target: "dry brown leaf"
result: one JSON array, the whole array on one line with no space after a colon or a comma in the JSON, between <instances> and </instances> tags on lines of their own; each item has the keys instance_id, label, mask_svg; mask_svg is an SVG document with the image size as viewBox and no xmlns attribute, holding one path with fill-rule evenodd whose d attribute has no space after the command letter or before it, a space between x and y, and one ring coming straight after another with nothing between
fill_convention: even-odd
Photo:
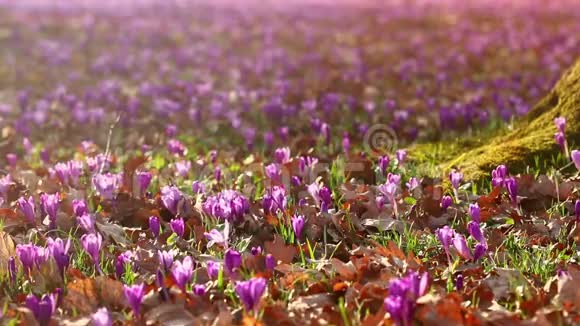
<instances>
[{"instance_id":1,"label":"dry brown leaf","mask_svg":"<svg viewBox=\"0 0 580 326\"><path fill-rule=\"evenodd\" d=\"M7 233L3 231L0 231L0 271L8 271L9 258L15 256L15 245L13 240L11 236Z\"/></svg>"}]
</instances>

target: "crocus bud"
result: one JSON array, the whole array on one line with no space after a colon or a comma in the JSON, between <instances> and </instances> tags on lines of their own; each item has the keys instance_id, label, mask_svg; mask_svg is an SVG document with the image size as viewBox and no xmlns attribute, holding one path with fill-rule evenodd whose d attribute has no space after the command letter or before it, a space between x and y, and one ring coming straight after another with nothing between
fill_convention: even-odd
<instances>
[{"instance_id":1,"label":"crocus bud","mask_svg":"<svg viewBox=\"0 0 580 326\"><path fill-rule=\"evenodd\" d=\"M220 183L222 174L221 172L221 168L218 166L216 166L215 169L214 173L214 177L217 183Z\"/></svg>"},{"instance_id":2,"label":"crocus bud","mask_svg":"<svg viewBox=\"0 0 580 326\"><path fill-rule=\"evenodd\" d=\"M454 170L454 171L451 172L449 176L450 181L454 189L457 189L460 185L460 184L463 179L463 174L460 172Z\"/></svg>"},{"instance_id":3,"label":"crocus bud","mask_svg":"<svg viewBox=\"0 0 580 326\"><path fill-rule=\"evenodd\" d=\"M208 274L208 275L211 279L215 279L219 276L219 272L221 268L221 264L214 261L209 261L208 260L206 269Z\"/></svg>"},{"instance_id":4,"label":"crocus bud","mask_svg":"<svg viewBox=\"0 0 580 326\"><path fill-rule=\"evenodd\" d=\"M81 238L81 242L84 249L91 258L96 268L99 272L101 271L99 259L102 242L102 236L98 233L91 233L89 234L84 234Z\"/></svg>"},{"instance_id":5,"label":"crocus bud","mask_svg":"<svg viewBox=\"0 0 580 326\"><path fill-rule=\"evenodd\" d=\"M95 231L95 221L94 217L90 214L86 213L82 215L77 217L77 222L80 227L87 233L94 233Z\"/></svg>"},{"instance_id":6,"label":"crocus bud","mask_svg":"<svg viewBox=\"0 0 580 326\"><path fill-rule=\"evenodd\" d=\"M240 267L242 263L242 258L240 253L232 249L228 249L225 254L224 259L224 267L228 274L230 274L234 273L236 269Z\"/></svg>"},{"instance_id":7,"label":"crocus bud","mask_svg":"<svg viewBox=\"0 0 580 326\"><path fill-rule=\"evenodd\" d=\"M349 136L347 132L346 131L343 135L342 146L343 146L343 150L345 154L348 154L350 151L351 144Z\"/></svg>"},{"instance_id":8,"label":"crocus bud","mask_svg":"<svg viewBox=\"0 0 580 326\"><path fill-rule=\"evenodd\" d=\"M144 295L144 284L138 284L140 285L127 286L129 285L124 285L123 291L126 298L129 304L133 311L134 316L136 317L140 316L140 310L142 302Z\"/></svg>"},{"instance_id":9,"label":"crocus bud","mask_svg":"<svg viewBox=\"0 0 580 326\"><path fill-rule=\"evenodd\" d=\"M575 206L575 213L576 221L579 222L580 222L580 199L578 199L577 201L576 199Z\"/></svg>"},{"instance_id":10,"label":"crocus bud","mask_svg":"<svg viewBox=\"0 0 580 326\"><path fill-rule=\"evenodd\" d=\"M566 121L565 117L556 117L554 120L554 124L555 124L559 132L563 133L564 135L566 128Z\"/></svg>"},{"instance_id":11,"label":"crocus bud","mask_svg":"<svg viewBox=\"0 0 580 326\"><path fill-rule=\"evenodd\" d=\"M49 252L53 257L61 274L64 274L65 269L69 266L70 258L68 252L70 248L70 238L65 242L59 238L56 239L48 238L46 244L47 242L47 248Z\"/></svg>"},{"instance_id":12,"label":"crocus bud","mask_svg":"<svg viewBox=\"0 0 580 326\"><path fill-rule=\"evenodd\" d=\"M184 291L187 284L191 280L193 273L193 261L190 256L186 256L181 263L180 261L175 261L171 270L171 273L177 285Z\"/></svg>"},{"instance_id":13,"label":"crocus bud","mask_svg":"<svg viewBox=\"0 0 580 326\"><path fill-rule=\"evenodd\" d=\"M471 260L472 258L471 252L467 244L465 237L461 234L455 233L453 241L453 244L457 251L459 255L465 259Z\"/></svg>"},{"instance_id":14,"label":"crocus bud","mask_svg":"<svg viewBox=\"0 0 580 326\"><path fill-rule=\"evenodd\" d=\"M131 251L126 251L121 254L117 256L115 263L115 272L118 279L122 278L127 268L128 268L133 271L133 265L132 263L135 256L135 254Z\"/></svg>"},{"instance_id":15,"label":"crocus bud","mask_svg":"<svg viewBox=\"0 0 580 326\"><path fill-rule=\"evenodd\" d=\"M517 203L517 199L518 189L516 178L510 177L505 179L505 184L509 195L512 202L515 204Z\"/></svg>"},{"instance_id":16,"label":"crocus bud","mask_svg":"<svg viewBox=\"0 0 580 326\"><path fill-rule=\"evenodd\" d=\"M36 218L35 207L34 201L32 196L29 196L27 200L25 197L20 197L18 200L19 207L22 212L26 218L30 223L34 223Z\"/></svg>"},{"instance_id":17,"label":"crocus bud","mask_svg":"<svg viewBox=\"0 0 580 326\"><path fill-rule=\"evenodd\" d=\"M485 243L486 241L483 235L483 233L478 223L474 221L470 221L467 227L470 234L474 239L481 243Z\"/></svg>"},{"instance_id":18,"label":"crocus bud","mask_svg":"<svg viewBox=\"0 0 580 326\"><path fill-rule=\"evenodd\" d=\"M276 163L280 164L284 164L290 161L290 157L291 153L289 147L285 147L281 148L275 149L274 156Z\"/></svg>"},{"instance_id":19,"label":"crocus bud","mask_svg":"<svg viewBox=\"0 0 580 326\"><path fill-rule=\"evenodd\" d=\"M50 228L52 229L56 228L56 223L57 215L60 203L60 196L58 193L52 194L47 194L43 193L40 198L41 200L41 209L43 213L49 217L50 221Z\"/></svg>"},{"instance_id":20,"label":"crocus bud","mask_svg":"<svg viewBox=\"0 0 580 326\"><path fill-rule=\"evenodd\" d=\"M262 248L259 246L255 247L252 247L251 250L251 254L254 256L260 255L262 252Z\"/></svg>"},{"instance_id":21,"label":"crocus bud","mask_svg":"<svg viewBox=\"0 0 580 326\"><path fill-rule=\"evenodd\" d=\"M87 205L85 201L80 199L73 199L72 203L73 209L73 211L77 217L79 217L87 213L88 213L88 209Z\"/></svg>"},{"instance_id":22,"label":"crocus bud","mask_svg":"<svg viewBox=\"0 0 580 326\"><path fill-rule=\"evenodd\" d=\"M565 144L566 140L565 138L565 134L561 132L558 132L554 134L554 137L555 141L560 147L564 152L565 149Z\"/></svg>"},{"instance_id":23,"label":"crocus bud","mask_svg":"<svg viewBox=\"0 0 580 326\"><path fill-rule=\"evenodd\" d=\"M380 156L378 160L378 165L382 175L385 176L386 176L388 167L389 167L390 159L388 156Z\"/></svg>"},{"instance_id":24,"label":"crocus bud","mask_svg":"<svg viewBox=\"0 0 580 326\"><path fill-rule=\"evenodd\" d=\"M474 251L473 260L476 261L477 261L483 257L487 251L487 245L484 243L479 243L475 246Z\"/></svg>"},{"instance_id":25,"label":"crocus bud","mask_svg":"<svg viewBox=\"0 0 580 326\"><path fill-rule=\"evenodd\" d=\"M170 222L170 227L172 231L180 237L182 238L184 236L185 226L183 218L175 218L177 219L172 219Z\"/></svg>"},{"instance_id":26,"label":"crocus bud","mask_svg":"<svg viewBox=\"0 0 580 326\"><path fill-rule=\"evenodd\" d=\"M18 159L17 155L13 153L9 153L7 154L6 155L6 159L10 167L15 167L17 163Z\"/></svg>"},{"instance_id":27,"label":"crocus bud","mask_svg":"<svg viewBox=\"0 0 580 326\"><path fill-rule=\"evenodd\" d=\"M480 213L480 209L477 203L473 204L470 204L469 209L469 215L471 216L472 220L478 223L482 222L481 221Z\"/></svg>"},{"instance_id":28,"label":"crocus bud","mask_svg":"<svg viewBox=\"0 0 580 326\"><path fill-rule=\"evenodd\" d=\"M155 238L159 237L161 227L160 226L160 222L158 217L154 216L150 216L149 219L149 227Z\"/></svg>"},{"instance_id":29,"label":"crocus bud","mask_svg":"<svg viewBox=\"0 0 580 326\"><path fill-rule=\"evenodd\" d=\"M401 149L396 151L396 157L399 165L405 162L407 157L407 153L406 151Z\"/></svg>"},{"instance_id":30,"label":"crocus bud","mask_svg":"<svg viewBox=\"0 0 580 326\"><path fill-rule=\"evenodd\" d=\"M177 213L179 201L180 201L182 197L182 193L177 187L173 186L164 186L161 190L161 198L164 205L172 214L176 215Z\"/></svg>"},{"instance_id":31,"label":"crocus bud","mask_svg":"<svg viewBox=\"0 0 580 326\"><path fill-rule=\"evenodd\" d=\"M441 202L440 204L442 209L445 211L453 204L453 200L451 196L446 195L442 197Z\"/></svg>"},{"instance_id":32,"label":"crocus bud","mask_svg":"<svg viewBox=\"0 0 580 326\"><path fill-rule=\"evenodd\" d=\"M145 193L147 190L151 182L152 178L152 174L148 171L137 171L136 174L135 173L139 186L139 190L141 194Z\"/></svg>"},{"instance_id":33,"label":"crocus bud","mask_svg":"<svg viewBox=\"0 0 580 326\"><path fill-rule=\"evenodd\" d=\"M267 254L265 258L265 265L267 270L273 271L276 265L276 261L273 255L271 254Z\"/></svg>"},{"instance_id":34,"label":"crocus bud","mask_svg":"<svg viewBox=\"0 0 580 326\"><path fill-rule=\"evenodd\" d=\"M293 229L297 239L299 239L301 235L303 227L304 227L304 217L300 215L298 216L296 216L292 217L291 221Z\"/></svg>"},{"instance_id":35,"label":"crocus bud","mask_svg":"<svg viewBox=\"0 0 580 326\"><path fill-rule=\"evenodd\" d=\"M572 150L571 153L571 158L577 169L580 171L580 150Z\"/></svg>"}]
</instances>

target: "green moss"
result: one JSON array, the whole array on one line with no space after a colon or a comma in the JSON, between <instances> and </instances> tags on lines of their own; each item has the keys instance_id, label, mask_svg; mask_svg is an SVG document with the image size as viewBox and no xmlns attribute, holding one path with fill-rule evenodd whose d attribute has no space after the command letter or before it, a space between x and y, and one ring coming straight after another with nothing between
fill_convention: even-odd
<instances>
[{"instance_id":1,"label":"green moss","mask_svg":"<svg viewBox=\"0 0 580 326\"><path fill-rule=\"evenodd\" d=\"M565 117L567 121L566 136L570 145L580 146L580 59L562 77L552 90L534 107L523 121L518 122L513 130L499 135L488 136L483 134L445 144L428 144L418 145L410 150L411 157L420 162L435 160L440 161L439 167L446 172L453 167L461 169L467 180L481 180L483 176L488 176L491 170L500 164L507 164L511 173L520 173L525 171L526 167L534 164L534 160L539 157L548 158L556 156L560 150L554 140L555 127L553 122L554 118L561 116Z\"/></svg>"}]
</instances>

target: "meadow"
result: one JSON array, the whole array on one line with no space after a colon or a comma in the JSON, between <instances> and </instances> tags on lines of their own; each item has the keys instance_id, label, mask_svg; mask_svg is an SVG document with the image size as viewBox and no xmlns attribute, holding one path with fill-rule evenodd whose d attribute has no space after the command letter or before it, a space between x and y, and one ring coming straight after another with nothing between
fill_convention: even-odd
<instances>
[{"instance_id":1,"label":"meadow","mask_svg":"<svg viewBox=\"0 0 580 326\"><path fill-rule=\"evenodd\" d=\"M0 322L4 325L405 325L580 325L580 78L580 4L576 1L499 1L317 2L94 1L0 1Z\"/></svg>"}]
</instances>

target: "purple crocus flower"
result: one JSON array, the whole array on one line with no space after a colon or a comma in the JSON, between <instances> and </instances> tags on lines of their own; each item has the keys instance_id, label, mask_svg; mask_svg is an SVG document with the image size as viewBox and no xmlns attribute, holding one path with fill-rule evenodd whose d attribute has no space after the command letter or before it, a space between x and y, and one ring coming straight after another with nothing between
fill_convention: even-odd
<instances>
[{"instance_id":1,"label":"purple crocus flower","mask_svg":"<svg viewBox=\"0 0 580 326\"><path fill-rule=\"evenodd\" d=\"M192 192L195 194L201 194L205 193L206 189L204 182L198 181L197 180L192 182Z\"/></svg>"},{"instance_id":2,"label":"purple crocus flower","mask_svg":"<svg viewBox=\"0 0 580 326\"><path fill-rule=\"evenodd\" d=\"M68 164L59 162L59 163L55 164L54 168L54 173L59 180L63 185L68 183L69 178L70 174L70 170Z\"/></svg>"},{"instance_id":3,"label":"purple crocus flower","mask_svg":"<svg viewBox=\"0 0 580 326\"><path fill-rule=\"evenodd\" d=\"M177 219L172 219L170 222L170 227L172 231L180 237L182 238L184 235L185 230L185 226L183 218L175 218Z\"/></svg>"},{"instance_id":4,"label":"purple crocus flower","mask_svg":"<svg viewBox=\"0 0 580 326\"><path fill-rule=\"evenodd\" d=\"M330 126L326 123L322 123L321 127L320 128L322 137L324 138L326 145L329 145L330 143L331 137Z\"/></svg>"},{"instance_id":5,"label":"purple crocus flower","mask_svg":"<svg viewBox=\"0 0 580 326\"><path fill-rule=\"evenodd\" d=\"M54 239L48 238L46 242L48 251L54 259L60 272L64 275L64 271L68 266L70 261L70 257L68 253L70 246L70 238L68 238L66 242L59 238Z\"/></svg>"},{"instance_id":6,"label":"purple crocus flower","mask_svg":"<svg viewBox=\"0 0 580 326\"><path fill-rule=\"evenodd\" d=\"M464 258L465 259L471 260L473 258L471 254L471 252L467 244L465 237L461 234L455 233L453 239L453 244L460 256Z\"/></svg>"},{"instance_id":7,"label":"purple crocus flower","mask_svg":"<svg viewBox=\"0 0 580 326\"><path fill-rule=\"evenodd\" d=\"M214 178L218 184L219 183L220 183L222 175L221 170L222 169L218 166L216 166L214 172Z\"/></svg>"},{"instance_id":8,"label":"purple crocus flower","mask_svg":"<svg viewBox=\"0 0 580 326\"><path fill-rule=\"evenodd\" d=\"M113 325L113 321L107 308L103 307L99 309L91 316L91 321L93 326L111 326Z\"/></svg>"},{"instance_id":9,"label":"purple crocus flower","mask_svg":"<svg viewBox=\"0 0 580 326\"><path fill-rule=\"evenodd\" d=\"M27 200L25 197L20 197L18 200L18 204L20 209L26 218L30 223L34 223L36 218L35 205L34 200L32 196L29 196Z\"/></svg>"},{"instance_id":10,"label":"purple crocus flower","mask_svg":"<svg viewBox=\"0 0 580 326\"><path fill-rule=\"evenodd\" d=\"M265 258L265 266L267 270L273 271L276 265L276 261L273 255L271 254L267 254Z\"/></svg>"},{"instance_id":11,"label":"purple crocus flower","mask_svg":"<svg viewBox=\"0 0 580 326\"><path fill-rule=\"evenodd\" d=\"M470 221L467 226L469 234L476 240L481 243L485 243L486 241L485 236L484 238L483 233L478 223L474 221Z\"/></svg>"},{"instance_id":12,"label":"purple crocus flower","mask_svg":"<svg viewBox=\"0 0 580 326\"><path fill-rule=\"evenodd\" d=\"M441 243L447 256L449 263L450 261L449 250L450 246L452 243L453 237L455 233L453 229L452 229L447 225L442 228L438 229L436 232L437 237Z\"/></svg>"},{"instance_id":13,"label":"purple crocus flower","mask_svg":"<svg viewBox=\"0 0 580 326\"><path fill-rule=\"evenodd\" d=\"M477 261L484 256L488 249L487 244L485 243L479 243L475 246L474 250L473 259L475 261Z\"/></svg>"},{"instance_id":14,"label":"purple crocus flower","mask_svg":"<svg viewBox=\"0 0 580 326\"><path fill-rule=\"evenodd\" d=\"M302 233L302 230L304 226L304 216L299 215L291 218L291 221L294 232L298 241Z\"/></svg>"},{"instance_id":15,"label":"purple crocus flower","mask_svg":"<svg viewBox=\"0 0 580 326\"><path fill-rule=\"evenodd\" d=\"M137 171L135 175L136 175L137 181L139 185L139 190L141 194L145 193L151 182L152 178L152 174L148 171Z\"/></svg>"},{"instance_id":16,"label":"purple crocus flower","mask_svg":"<svg viewBox=\"0 0 580 326\"><path fill-rule=\"evenodd\" d=\"M575 213L576 221L579 222L580 222L580 199L578 199L577 201L576 199L575 206Z\"/></svg>"},{"instance_id":17,"label":"purple crocus flower","mask_svg":"<svg viewBox=\"0 0 580 326\"><path fill-rule=\"evenodd\" d=\"M559 132L565 134L566 126L566 121L565 117L556 117L554 120L554 124L555 124Z\"/></svg>"},{"instance_id":18,"label":"purple crocus flower","mask_svg":"<svg viewBox=\"0 0 580 326\"><path fill-rule=\"evenodd\" d=\"M571 153L571 158L574 164L579 171L580 171L580 150L572 150Z\"/></svg>"},{"instance_id":19,"label":"purple crocus flower","mask_svg":"<svg viewBox=\"0 0 580 326\"><path fill-rule=\"evenodd\" d=\"M251 280L238 282L236 284L235 290L238 296L242 302L244 306L247 311L252 311L257 308L261 298L265 291L266 290L267 282L264 278L253 278Z\"/></svg>"},{"instance_id":20,"label":"purple crocus flower","mask_svg":"<svg viewBox=\"0 0 580 326\"><path fill-rule=\"evenodd\" d=\"M206 269L208 274L208 275L211 279L215 279L219 276L219 272L221 268L221 264L217 262L213 261L209 261L208 260Z\"/></svg>"},{"instance_id":21,"label":"purple crocus flower","mask_svg":"<svg viewBox=\"0 0 580 326\"><path fill-rule=\"evenodd\" d=\"M389 157L385 155L386 156L380 156L378 160L378 165L382 175L385 176L386 176L388 167L389 167L390 159Z\"/></svg>"},{"instance_id":22,"label":"purple crocus flower","mask_svg":"<svg viewBox=\"0 0 580 326\"><path fill-rule=\"evenodd\" d=\"M276 163L280 164L284 164L289 162L290 160L291 152L289 147L285 147L281 148L275 149L274 156Z\"/></svg>"},{"instance_id":23,"label":"purple crocus flower","mask_svg":"<svg viewBox=\"0 0 580 326\"><path fill-rule=\"evenodd\" d=\"M43 248L30 243L26 244L18 244L16 247L16 254L22 264L26 274L29 275L33 267L38 267L45 262L48 258L48 252Z\"/></svg>"},{"instance_id":24,"label":"purple crocus flower","mask_svg":"<svg viewBox=\"0 0 580 326\"><path fill-rule=\"evenodd\" d=\"M84 234L81 238L81 242L84 249L91 258L96 267L97 271L101 272L100 264L99 260L100 252L102 244L102 236L98 233L91 233L89 234Z\"/></svg>"},{"instance_id":25,"label":"purple crocus flower","mask_svg":"<svg viewBox=\"0 0 580 326\"><path fill-rule=\"evenodd\" d=\"M556 132L554 135L554 139L557 144L559 145L563 152L564 150L565 152L566 145L566 141L565 134L561 132Z\"/></svg>"},{"instance_id":26,"label":"purple crocus flower","mask_svg":"<svg viewBox=\"0 0 580 326\"><path fill-rule=\"evenodd\" d=\"M116 191L117 191L120 186L122 181L122 177L117 174L105 173L103 174L95 174L92 179L93 187L103 199L108 200L112 200Z\"/></svg>"},{"instance_id":27,"label":"purple crocus flower","mask_svg":"<svg viewBox=\"0 0 580 326\"><path fill-rule=\"evenodd\" d=\"M427 293L429 284L429 279L427 271L421 276L416 272L409 272L404 278L394 279L389 282L389 294L384 303L385 308L397 325L409 325L412 321L417 299Z\"/></svg>"},{"instance_id":28,"label":"purple crocus flower","mask_svg":"<svg viewBox=\"0 0 580 326\"><path fill-rule=\"evenodd\" d=\"M159 237L160 231L161 230L160 221L158 217L154 216L150 216L149 219L149 227L155 238Z\"/></svg>"},{"instance_id":29,"label":"purple crocus flower","mask_svg":"<svg viewBox=\"0 0 580 326\"><path fill-rule=\"evenodd\" d=\"M193 261L190 256L186 256L181 263L180 261L175 261L171 270L171 273L177 285L184 291L187 284L191 279L193 274Z\"/></svg>"},{"instance_id":30,"label":"purple crocus flower","mask_svg":"<svg viewBox=\"0 0 580 326\"><path fill-rule=\"evenodd\" d=\"M94 217L90 214L86 213L76 218L77 222L78 225L87 233L94 233L95 231L95 221Z\"/></svg>"},{"instance_id":31,"label":"purple crocus flower","mask_svg":"<svg viewBox=\"0 0 580 326\"><path fill-rule=\"evenodd\" d=\"M415 177L411 177L407 183L406 184L407 187L409 191L412 191L420 185L418 181Z\"/></svg>"},{"instance_id":32,"label":"purple crocus flower","mask_svg":"<svg viewBox=\"0 0 580 326\"><path fill-rule=\"evenodd\" d=\"M478 223L482 222L481 221L480 207L479 206L476 202L475 204L470 204L469 207L469 215L471 216L472 220Z\"/></svg>"},{"instance_id":33,"label":"purple crocus flower","mask_svg":"<svg viewBox=\"0 0 580 326\"><path fill-rule=\"evenodd\" d=\"M343 135L342 145L344 153L347 154L350 152L351 143L350 140L349 135L346 131Z\"/></svg>"},{"instance_id":34,"label":"purple crocus flower","mask_svg":"<svg viewBox=\"0 0 580 326\"><path fill-rule=\"evenodd\" d=\"M224 265L225 269L228 274L232 274L236 271L234 270L240 267L242 263L242 259L241 254L237 251L232 249L228 249L225 253L224 258Z\"/></svg>"},{"instance_id":35,"label":"purple crocus flower","mask_svg":"<svg viewBox=\"0 0 580 326\"><path fill-rule=\"evenodd\" d=\"M43 214L48 216L50 221L50 228L52 229L56 228L56 223L57 215L60 203L60 197L59 193L49 194L43 193L40 197L40 204L41 210Z\"/></svg>"},{"instance_id":36,"label":"purple crocus flower","mask_svg":"<svg viewBox=\"0 0 580 326\"><path fill-rule=\"evenodd\" d=\"M386 183L379 186L378 187L379 192L392 204L395 216L398 216L398 212L397 205L396 195L398 188L397 184L389 180L388 179Z\"/></svg>"},{"instance_id":37,"label":"purple crocus flower","mask_svg":"<svg viewBox=\"0 0 580 326\"><path fill-rule=\"evenodd\" d=\"M214 196L209 196L202 205L203 211L207 214L222 220L226 220L230 222L242 219L245 214L248 213L250 208L248 199L236 191L234 190L225 190Z\"/></svg>"},{"instance_id":38,"label":"purple crocus flower","mask_svg":"<svg viewBox=\"0 0 580 326\"><path fill-rule=\"evenodd\" d=\"M192 166L190 161L180 161L175 163L176 174L181 177L185 178L188 176Z\"/></svg>"},{"instance_id":39,"label":"purple crocus flower","mask_svg":"<svg viewBox=\"0 0 580 326\"><path fill-rule=\"evenodd\" d=\"M164 186L161 190L161 198L164 205L172 214L176 215L178 210L178 204L182 197L181 191L175 186Z\"/></svg>"},{"instance_id":40,"label":"purple crocus flower","mask_svg":"<svg viewBox=\"0 0 580 326\"><path fill-rule=\"evenodd\" d=\"M140 316L140 310L143 298L145 293L144 292L145 289L144 284L140 284L136 285L128 286L130 285L124 285L123 291L126 298L129 304L133 311L134 316L136 317Z\"/></svg>"},{"instance_id":41,"label":"purple crocus flower","mask_svg":"<svg viewBox=\"0 0 580 326\"><path fill-rule=\"evenodd\" d=\"M267 189L262 201L264 212L270 214L275 214L279 211L285 211L287 204L287 199L285 189L282 187L276 186Z\"/></svg>"},{"instance_id":42,"label":"purple crocus flower","mask_svg":"<svg viewBox=\"0 0 580 326\"><path fill-rule=\"evenodd\" d=\"M396 157L399 165L405 162L407 157L407 152L405 150L401 149L396 151Z\"/></svg>"},{"instance_id":43,"label":"purple crocus flower","mask_svg":"<svg viewBox=\"0 0 580 326\"><path fill-rule=\"evenodd\" d=\"M499 186L503 186L504 182L504 179L507 177L508 173L507 167L504 165L499 165L497 168L492 171L492 186L496 187Z\"/></svg>"},{"instance_id":44,"label":"purple crocus flower","mask_svg":"<svg viewBox=\"0 0 580 326\"><path fill-rule=\"evenodd\" d=\"M169 152L172 154L179 156L184 156L186 149L184 145L178 140L174 139L170 139L167 144Z\"/></svg>"},{"instance_id":45,"label":"purple crocus flower","mask_svg":"<svg viewBox=\"0 0 580 326\"><path fill-rule=\"evenodd\" d=\"M259 246L255 247L252 247L250 251L253 256L256 256L261 254L262 252L262 248Z\"/></svg>"},{"instance_id":46,"label":"purple crocus flower","mask_svg":"<svg viewBox=\"0 0 580 326\"><path fill-rule=\"evenodd\" d=\"M84 164L82 161L72 160L68 162L67 161L67 165L69 170L69 176L71 184L74 186L78 185L79 180L81 175L82 175L84 168Z\"/></svg>"},{"instance_id":47,"label":"purple crocus flower","mask_svg":"<svg viewBox=\"0 0 580 326\"><path fill-rule=\"evenodd\" d=\"M442 197L441 202L440 204L442 209L445 211L453 204L453 198L450 196L446 195Z\"/></svg>"},{"instance_id":48,"label":"purple crocus flower","mask_svg":"<svg viewBox=\"0 0 580 326\"><path fill-rule=\"evenodd\" d=\"M10 153L6 154L6 159L9 165L10 166L14 168L16 166L18 159L17 155L13 153Z\"/></svg>"},{"instance_id":49,"label":"purple crocus flower","mask_svg":"<svg viewBox=\"0 0 580 326\"><path fill-rule=\"evenodd\" d=\"M128 250L118 255L115 261L115 272L118 279L122 278L127 268L128 268L133 271L133 260L135 259L135 255L132 251Z\"/></svg>"},{"instance_id":50,"label":"purple crocus flower","mask_svg":"<svg viewBox=\"0 0 580 326\"><path fill-rule=\"evenodd\" d=\"M87 205L85 201L81 199L73 199L72 203L73 209L73 211L77 217L79 217L83 215L88 213L88 209Z\"/></svg>"},{"instance_id":51,"label":"purple crocus flower","mask_svg":"<svg viewBox=\"0 0 580 326\"><path fill-rule=\"evenodd\" d=\"M171 250L167 251L158 251L158 257L160 266L165 272L169 271L172 266L176 252L177 251Z\"/></svg>"},{"instance_id":52,"label":"purple crocus flower","mask_svg":"<svg viewBox=\"0 0 580 326\"><path fill-rule=\"evenodd\" d=\"M272 163L272 164L265 166L265 175L274 182L276 182L280 181L281 177L281 171L277 163Z\"/></svg>"},{"instance_id":53,"label":"purple crocus flower","mask_svg":"<svg viewBox=\"0 0 580 326\"><path fill-rule=\"evenodd\" d=\"M204 296L206 292L206 288L205 285L201 284L197 284L193 286L193 293L198 296Z\"/></svg>"},{"instance_id":54,"label":"purple crocus flower","mask_svg":"<svg viewBox=\"0 0 580 326\"><path fill-rule=\"evenodd\" d=\"M451 183L454 189L458 189L462 180L463 180L463 173L462 173L458 171L454 170L450 173L449 178Z\"/></svg>"},{"instance_id":55,"label":"purple crocus flower","mask_svg":"<svg viewBox=\"0 0 580 326\"><path fill-rule=\"evenodd\" d=\"M174 137L177 133L177 126L173 124L170 124L166 126L165 133L168 137Z\"/></svg>"},{"instance_id":56,"label":"purple crocus flower","mask_svg":"<svg viewBox=\"0 0 580 326\"><path fill-rule=\"evenodd\" d=\"M35 318L41 326L45 326L50 324L50 320L57 307L58 297L57 299L58 293L44 294L40 300L37 296L31 294L26 297L26 304L27 308L31 310Z\"/></svg>"},{"instance_id":57,"label":"purple crocus flower","mask_svg":"<svg viewBox=\"0 0 580 326\"><path fill-rule=\"evenodd\" d=\"M3 176L5 177L0 178L0 197L6 199L8 192L9 188L15 183L12 180L10 175Z\"/></svg>"},{"instance_id":58,"label":"purple crocus flower","mask_svg":"<svg viewBox=\"0 0 580 326\"><path fill-rule=\"evenodd\" d=\"M516 179L512 177L510 177L505 179L505 185L506 187L512 203L516 204L517 202L518 187Z\"/></svg>"},{"instance_id":59,"label":"purple crocus flower","mask_svg":"<svg viewBox=\"0 0 580 326\"><path fill-rule=\"evenodd\" d=\"M204 235L208 241L207 247L209 248L214 245L212 244L217 244L223 246L223 247L227 247L228 237L227 235L215 229L213 229L209 231L211 232L205 232Z\"/></svg>"}]
</instances>

